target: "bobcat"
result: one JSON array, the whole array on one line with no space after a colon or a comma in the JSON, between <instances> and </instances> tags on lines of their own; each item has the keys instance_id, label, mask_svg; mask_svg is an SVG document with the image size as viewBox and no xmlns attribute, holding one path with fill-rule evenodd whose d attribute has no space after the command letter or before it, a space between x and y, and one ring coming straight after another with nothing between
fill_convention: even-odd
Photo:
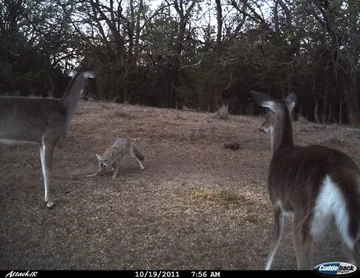
<instances>
[{"instance_id":1,"label":"bobcat","mask_svg":"<svg viewBox=\"0 0 360 278\"><path fill-rule=\"evenodd\" d=\"M128 138L124 137L119 137L114 143L114 144L101 155L96 154L98 161L99 166L99 170L95 173L86 177L91 177L99 174L108 170L113 171L112 179L115 179L119 170L120 164L123 159L127 156L130 156L136 159L142 171L146 168L141 163L144 159L142 153L138 149L134 143Z\"/></svg>"}]
</instances>

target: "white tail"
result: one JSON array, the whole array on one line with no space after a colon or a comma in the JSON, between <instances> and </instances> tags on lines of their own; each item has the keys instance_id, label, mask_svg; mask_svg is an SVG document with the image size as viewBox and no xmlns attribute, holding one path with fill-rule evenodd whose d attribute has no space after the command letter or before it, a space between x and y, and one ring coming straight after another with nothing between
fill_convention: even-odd
<instances>
[{"instance_id":1,"label":"white tail","mask_svg":"<svg viewBox=\"0 0 360 278\"><path fill-rule=\"evenodd\" d=\"M340 151L322 146L315 145L304 147L294 147L292 125L290 114L296 103L296 97L295 93L290 93L285 101L281 100L276 100L266 95L251 91L253 97L260 106L268 108L265 121L259 130L264 133L270 132L272 153L268 176L268 189L270 199L274 206L274 212L275 228L266 265L266 270L270 269L276 252L283 234L285 215L292 215L294 219L294 243L298 269L313 269L311 259L313 241L325 233L326 230L333 222L339 231L346 258L350 263L356 264L358 253L360 233L360 172L357 166L347 155Z\"/></svg>"},{"instance_id":2,"label":"white tail","mask_svg":"<svg viewBox=\"0 0 360 278\"><path fill-rule=\"evenodd\" d=\"M44 181L45 197L45 201L50 208L53 204L53 200L50 191L50 178L54 148L60 138L65 137L72 119L75 113L82 93L85 87L87 78L95 78L95 72L78 72L74 70L69 70L65 73L72 78L68 87L61 99L39 99L20 97L0 97L0 143L19 144L35 144L40 145L40 157Z\"/></svg>"}]
</instances>

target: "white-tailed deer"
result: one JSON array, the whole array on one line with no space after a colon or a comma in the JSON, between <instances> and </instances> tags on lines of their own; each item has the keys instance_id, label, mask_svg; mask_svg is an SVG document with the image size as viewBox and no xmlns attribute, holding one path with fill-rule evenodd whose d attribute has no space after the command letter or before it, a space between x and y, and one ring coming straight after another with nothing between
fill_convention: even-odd
<instances>
[{"instance_id":1,"label":"white-tailed deer","mask_svg":"<svg viewBox=\"0 0 360 278\"><path fill-rule=\"evenodd\" d=\"M313 241L322 236L330 225L335 226L339 231L346 258L350 263L356 264L359 250L360 240L360 171L354 162L345 154L341 151L318 145L299 147L294 147L292 125L290 113L296 104L296 97L295 93L290 93L285 100L276 100L267 95L251 91L252 96L259 105L268 109L265 120L260 129L264 133L270 132L272 153L268 176L268 190L270 199L274 206L274 217L275 225L274 234L266 264L266 270L270 269L276 252L283 235L285 215L292 215L294 220L294 245L298 269L313 269L311 257Z\"/></svg>"},{"instance_id":2,"label":"white-tailed deer","mask_svg":"<svg viewBox=\"0 0 360 278\"><path fill-rule=\"evenodd\" d=\"M80 72L73 70L67 70L66 74L72 78L68 87L61 99L48 99L17 97L0 97L0 143L13 144L35 144L40 145L40 157L44 182L45 196L45 201L48 208L54 204L50 190L50 178L54 149L60 138L65 137L69 128L72 119L77 109L81 95L85 87L87 78L95 78L95 73L90 71Z\"/></svg>"}]
</instances>

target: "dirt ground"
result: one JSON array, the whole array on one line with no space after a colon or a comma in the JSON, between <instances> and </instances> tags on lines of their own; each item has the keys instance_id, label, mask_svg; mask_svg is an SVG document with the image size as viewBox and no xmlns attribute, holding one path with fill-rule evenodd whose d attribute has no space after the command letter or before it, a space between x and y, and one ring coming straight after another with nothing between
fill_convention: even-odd
<instances>
[{"instance_id":1,"label":"dirt ground","mask_svg":"<svg viewBox=\"0 0 360 278\"><path fill-rule=\"evenodd\" d=\"M271 156L269 136L257 132L263 117L232 116L227 120L216 118L214 114L89 101L82 102L73 120L66 138L60 141L55 151L51 186L56 206L48 210L43 201L44 189L38 148L34 146L0 146L0 269L47 269L54 270L75 269L102 270L119 269L184 269L255 270L264 268L272 230L272 208L267 194L266 179L268 166ZM322 126L304 121L294 122L294 140L298 145L319 144L337 148L346 152L360 165L360 130L336 125ZM111 174L103 176L85 177L97 170L96 153L101 154L120 136L127 136L133 139L145 157L144 164L146 169L141 171L136 161L130 158L124 161L117 179L112 181ZM329 234L314 246L313 264L344 259L340 251L337 235ZM288 219L285 235L273 264L273 269L296 269L296 263L292 240L291 220ZM224 144L238 142L240 150L224 149Z\"/></svg>"}]
</instances>

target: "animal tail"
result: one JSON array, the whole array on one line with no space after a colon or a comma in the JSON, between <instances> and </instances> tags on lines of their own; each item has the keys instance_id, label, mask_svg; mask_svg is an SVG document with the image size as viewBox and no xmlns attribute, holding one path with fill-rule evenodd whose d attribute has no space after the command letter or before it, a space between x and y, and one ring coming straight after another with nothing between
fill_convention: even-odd
<instances>
[{"instance_id":1,"label":"animal tail","mask_svg":"<svg viewBox=\"0 0 360 278\"><path fill-rule=\"evenodd\" d=\"M143 161L144 160L144 156L143 155L136 146L137 145L133 144L133 149L136 156L140 161Z\"/></svg>"},{"instance_id":2,"label":"animal tail","mask_svg":"<svg viewBox=\"0 0 360 278\"><path fill-rule=\"evenodd\" d=\"M345 238L345 243L348 242L348 246L352 252L352 256L354 259L353 263L359 263L360 247L360 217L359 219L360 211L360 184L356 182L360 179L360 175L356 175L355 180L356 181L352 181L352 184L357 184L354 191L349 194L345 196L347 204L346 203L347 211L347 218L345 214L345 216L348 220L347 229L341 229L341 225L339 225L342 222L340 218L337 222L342 236Z\"/></svg>"}]
</instances>

